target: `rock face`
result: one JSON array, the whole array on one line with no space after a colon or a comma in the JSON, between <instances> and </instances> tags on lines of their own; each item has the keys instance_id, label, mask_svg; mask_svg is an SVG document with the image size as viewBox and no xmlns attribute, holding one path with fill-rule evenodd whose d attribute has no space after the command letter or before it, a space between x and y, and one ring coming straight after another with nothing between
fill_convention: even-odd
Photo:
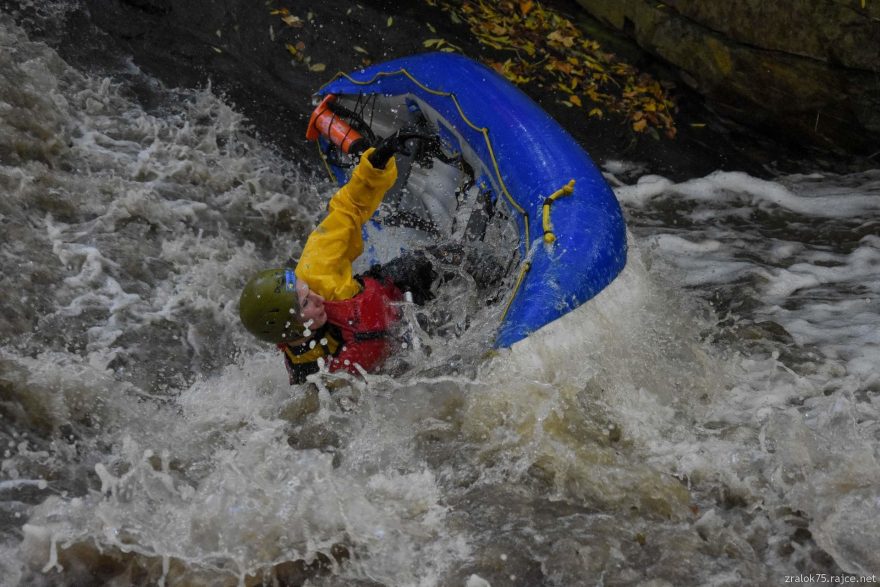
<instances>
[{"instance_id":1,"label":"rock face","mask_svg":"<svg viewBox=\"0 0 880 587\"><path fill-rule=\"evenodd\" d=\"M718 112L748 126L786 136L794 142L804 142L830 150L870 156L880 151L880 3L872 0L741 0L737 2L709 2L698 0L577 0L592 16L633 38L641 47L678 68L683 81L705 96Z\"/></svg>"}]
</instances>

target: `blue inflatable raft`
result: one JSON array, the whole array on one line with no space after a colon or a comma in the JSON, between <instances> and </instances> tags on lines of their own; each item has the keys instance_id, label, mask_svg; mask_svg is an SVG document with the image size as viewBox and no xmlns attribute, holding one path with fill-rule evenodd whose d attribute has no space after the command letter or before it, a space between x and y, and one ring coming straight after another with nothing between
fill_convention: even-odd
<instances>
[{"instance_id":1,"label":"blue inflatable raft","mask_svg":"<svg viewBox=\"0 0 880 587\"><path fill-rule=\"evenodd\" d=\"M626 231L620 205L595 164L567 132L527 96L494 71L463 56L447 53L429 53L374 65L350 74L339 74L316 93L319 100L329 95L367 105L372 96L391 101L391 110L405 114L417 111L430 122L446 152L467 162L480 192L509 206L519 230L519 267L495 341L495 347L507 347L594 297L617 276L626 263ZM348 169L331 156L334 145L321 136L319 144L328 168L340 185L346 181ZM362 106L360 113L362 120L371 119L371 112Z\"/></svg>"}]
</instances>

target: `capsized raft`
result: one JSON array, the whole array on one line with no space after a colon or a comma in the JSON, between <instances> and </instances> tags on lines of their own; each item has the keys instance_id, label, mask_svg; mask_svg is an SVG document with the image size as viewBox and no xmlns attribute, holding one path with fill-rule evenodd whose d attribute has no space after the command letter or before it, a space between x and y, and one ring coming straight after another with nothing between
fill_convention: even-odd
<instances>
[{"instance_id":1,"label":"capsized raft","mask_svg":"<svg viewBox=\"0 0 880 587\"><path fill-rule=\"evenodd\" d=\"M418 108L436 130L445 151L460 155L471 167L479 189L510 205L519 230L520 264L495 341L495 347L508 347L586 302L608 285L624 268L627 253L625 224L619 203L597 167L570 134L522 92L492 70L465 57L449 53L428 53L377 64L349 74L340 73L316 93L318 99L331 95L362 100L371 96L397 97L411 109ZM349 170L324 157L338 183L345 183ZM334 147L324 139L318 141L324 156Z\"/></svg>"}]
</instances>

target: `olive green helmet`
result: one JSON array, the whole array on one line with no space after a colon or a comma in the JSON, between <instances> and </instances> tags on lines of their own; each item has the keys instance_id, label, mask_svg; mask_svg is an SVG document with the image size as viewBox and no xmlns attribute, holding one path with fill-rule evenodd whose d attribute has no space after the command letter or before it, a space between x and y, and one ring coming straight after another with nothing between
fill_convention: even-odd
<instances>
[{"instance_id":1,"label":"olive green helmet","mask_svg":"<svg viewBox=\"0 0 880 587\"><path fill-rule=\"evenodd\" d=\"M248 281L241 294L239 312L240 318L246 329L258 338L267 342L278 343L302 338L303 326L299 319L299 305L296 290L296 280L293 270L288 268L276 268L260 272Z\"/></svg>"}]
</instances>

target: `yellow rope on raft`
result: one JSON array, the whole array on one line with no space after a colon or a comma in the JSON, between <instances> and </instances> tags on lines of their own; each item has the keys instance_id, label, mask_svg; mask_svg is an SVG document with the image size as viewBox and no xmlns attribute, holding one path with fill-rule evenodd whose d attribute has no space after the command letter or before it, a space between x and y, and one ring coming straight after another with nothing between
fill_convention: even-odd
<instances>
[{"instance_id":1,"label":"yellow rope on raft","mask_svg":"<svg viewBox=\"0 0 880 587\"><path fill-rule=\"evenodd\" d=\"M526 275L531 267L531 261L526 260L523 264L520 272L512 291L513 292L508 301L502 314L500 321L504 321L511 306Z\"/></svg>"},{"instance_id":2,"label":"yellow rope on raft","mask_svg":"<svg viewBox=\"0 0 880 587\"><path fill-rule=\"evenodd\" d=\"M559 198L565 196L570 195L574 190L575 181L573 178L564 186L545 199L542 210L544 238L544 242L551 245L556 239L552 226L550 214L550 208L552 203Z\"/></svg>"},{"instance_id":3,"label":"yellow rope on raft","mask_svg":"<svg viewBox=\"0 0 880 587\"><path fill-rule=\"evenodd\" d=\"M324 165L324 167L328 174L331 182L337 180L334 174L320 145L320 141L315 141L317 148L319 156L321 160Z\"/></svg>"}]
</instances>

